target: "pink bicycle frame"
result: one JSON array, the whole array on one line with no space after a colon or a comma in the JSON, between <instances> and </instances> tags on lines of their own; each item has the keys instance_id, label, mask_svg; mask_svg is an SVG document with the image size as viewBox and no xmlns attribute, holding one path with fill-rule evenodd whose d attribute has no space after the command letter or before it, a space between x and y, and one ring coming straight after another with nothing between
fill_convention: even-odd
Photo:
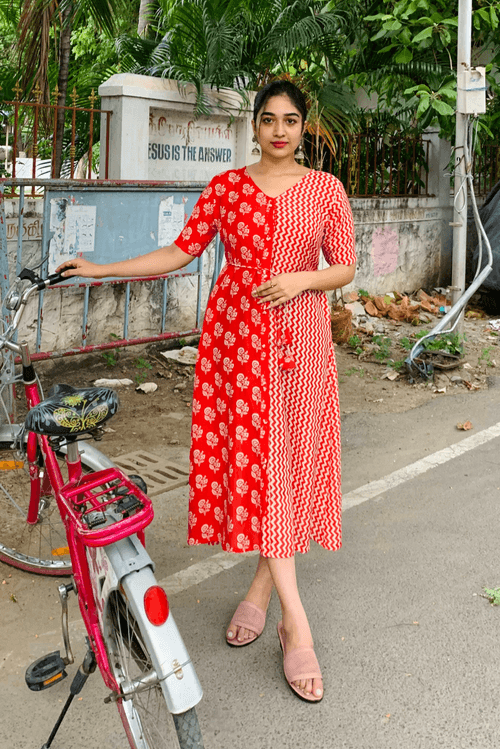
<instances>
[{"instance_id":1,"label":"pink bicycle frame","mask_svg":"<svg viewBox=\"0 0 500 749\"><path fill-rule=\"evenodd\" d=\"M136 533L144 545L144 529L152 520L154 515L151 500L116 467L85 475L82 474L81 458L73 462L67 458L68 482L64 483L58 462L47 436L29 432L26 449L30 478L30 498L27 521L33 525L37 522L40 500L44 495L54 494L66 532L80 609L98 665L106 685L111 690L119 694L119 687L110 669L106 650L102 637L89 569L86 547L106 546ZM89 529L82 520L89 511L103 511L115 499L104 501L100 498L109 492L109 485L118 481L140 499L141 509L131 517L127 517L103 528ZM41 402L40 393L36 382L25 383L26 399L29 409ZM42 452L45 469L42 477L38 457L38 447ZM90 509L84 510L88 504Z\"/></svg>"},{"instance_id":2,"label":"pink bicycle frame","mask_svg":"<svg viewBox=\"0 0 500 749\"><path fill-rule=\"evenodd\" d=\"M107 688L119 693L119 687L110 670L105 646L102 637L90 574L86 548L107 546L135 533L144 541L144 529L152 520L154 516L151 500L118 468L111 468L82 476L80 467L80 475L69 479L68 483L62 486L58 493L57 500L65 524L80 608L97 662ZM109 487L116 482L127 488L138 500L141 506L133 516L124 518L106 526L93 529L88 528L84 519L89 512L101 512L116 500L116 496L108 500ZM81 507L90 507L82 512Z\"/></svg>"},{"instance_id":3,"label":"pink bicycle frame","mask_svg":"<svg viewBox=\"0 0 500 749\"><path fill-rule=\"evenodd\" d=\"M32 525L37 524L40 501L41 497L52 493L56 494L63 484L63 480L58 462L49 444L47 437L29 432L27 441L26 452L29 467L30 483L30 499L27 517L27 523ZM28 410L41 403L40 392L36 381L24 384L25 393ZM81 464L68 466L69 476L76 479L81 475ZM42 452L46 469L41 480L40 473L40 467L37 460L38 446Z\"/></svg>"}]
</instances>

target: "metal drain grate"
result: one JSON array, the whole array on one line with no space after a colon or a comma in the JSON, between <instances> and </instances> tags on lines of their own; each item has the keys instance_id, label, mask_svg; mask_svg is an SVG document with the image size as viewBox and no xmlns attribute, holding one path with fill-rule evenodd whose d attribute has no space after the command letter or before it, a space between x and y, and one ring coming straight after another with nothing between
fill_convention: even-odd
<instances>
[{"instance_id":1,"label":"metal drain grate","mask_svg":"<svg viewBox=\"0 0 500 749\"><path fill-rule=\"evenodd\" d=\"M119 456L113 459L117 466L123 470L126 474L138 474L143 478L147 485L148 495L152 496L184 485L188 483L188 479L189 471L188 467L170 461L166 461L145 451L138 451Z\"/></svg>"}]
</instances>

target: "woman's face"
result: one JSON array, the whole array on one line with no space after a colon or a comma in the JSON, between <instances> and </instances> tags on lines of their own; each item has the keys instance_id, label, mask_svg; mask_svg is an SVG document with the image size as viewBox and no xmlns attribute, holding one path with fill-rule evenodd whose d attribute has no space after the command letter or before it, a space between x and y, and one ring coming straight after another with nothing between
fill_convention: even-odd
<instances>
[{"instance_id":1,"label":"woman's face","mask_svg":"<svg viewBox=\"0 0 500 749\"><path fill-rule=\"evenodd\" d=\"M281 159L294 154L300 142L305 127L299 110L285 94L269 98L257 115L257 122L252 122L253 128L263 154Z\"/></svg>"}]
</instances>

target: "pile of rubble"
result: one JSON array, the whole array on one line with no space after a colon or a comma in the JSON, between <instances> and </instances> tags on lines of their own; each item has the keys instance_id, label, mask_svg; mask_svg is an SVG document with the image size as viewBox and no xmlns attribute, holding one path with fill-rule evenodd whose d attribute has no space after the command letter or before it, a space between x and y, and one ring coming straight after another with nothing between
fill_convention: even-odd
<instances>
[{"instance_id":1,"label":"pile of rubble","mask_svg":"<svg viewBox=\"0 0 500 749\"><path fill-rule=\"evenodd\" d=\"M443 314L449 310L451 302L439 288L432 296L421 290L411 296L397 292L388 293L383 296L372 296L362 291L356 292L350 292L345 295L346 309L351 311L353 325L369 334L377 332L377 328L372 319L385 318L398 322L406 322L415 325L422 323L428 323L432 321L432 316Z\"/></svg>"}]
</instances>

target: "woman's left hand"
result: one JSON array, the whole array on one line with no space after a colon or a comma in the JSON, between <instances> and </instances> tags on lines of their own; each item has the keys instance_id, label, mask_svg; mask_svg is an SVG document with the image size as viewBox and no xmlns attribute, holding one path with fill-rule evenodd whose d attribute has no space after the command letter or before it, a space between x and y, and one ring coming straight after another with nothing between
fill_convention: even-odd
<instances>
[{"instance_id":1,"label":"woman's left hand","mask_svg":"<svg viewBox=\"0 0 500 749\"><path fill-rule=\"evenodd\" d=\"M271 278L253 291L252 295L258 298L259 303L268 302L270 307L275 307L284 304L298 295L308 288L308 278L309 274L306 272L290 273L280 274Z\"/></svg>"}]
</instances>

